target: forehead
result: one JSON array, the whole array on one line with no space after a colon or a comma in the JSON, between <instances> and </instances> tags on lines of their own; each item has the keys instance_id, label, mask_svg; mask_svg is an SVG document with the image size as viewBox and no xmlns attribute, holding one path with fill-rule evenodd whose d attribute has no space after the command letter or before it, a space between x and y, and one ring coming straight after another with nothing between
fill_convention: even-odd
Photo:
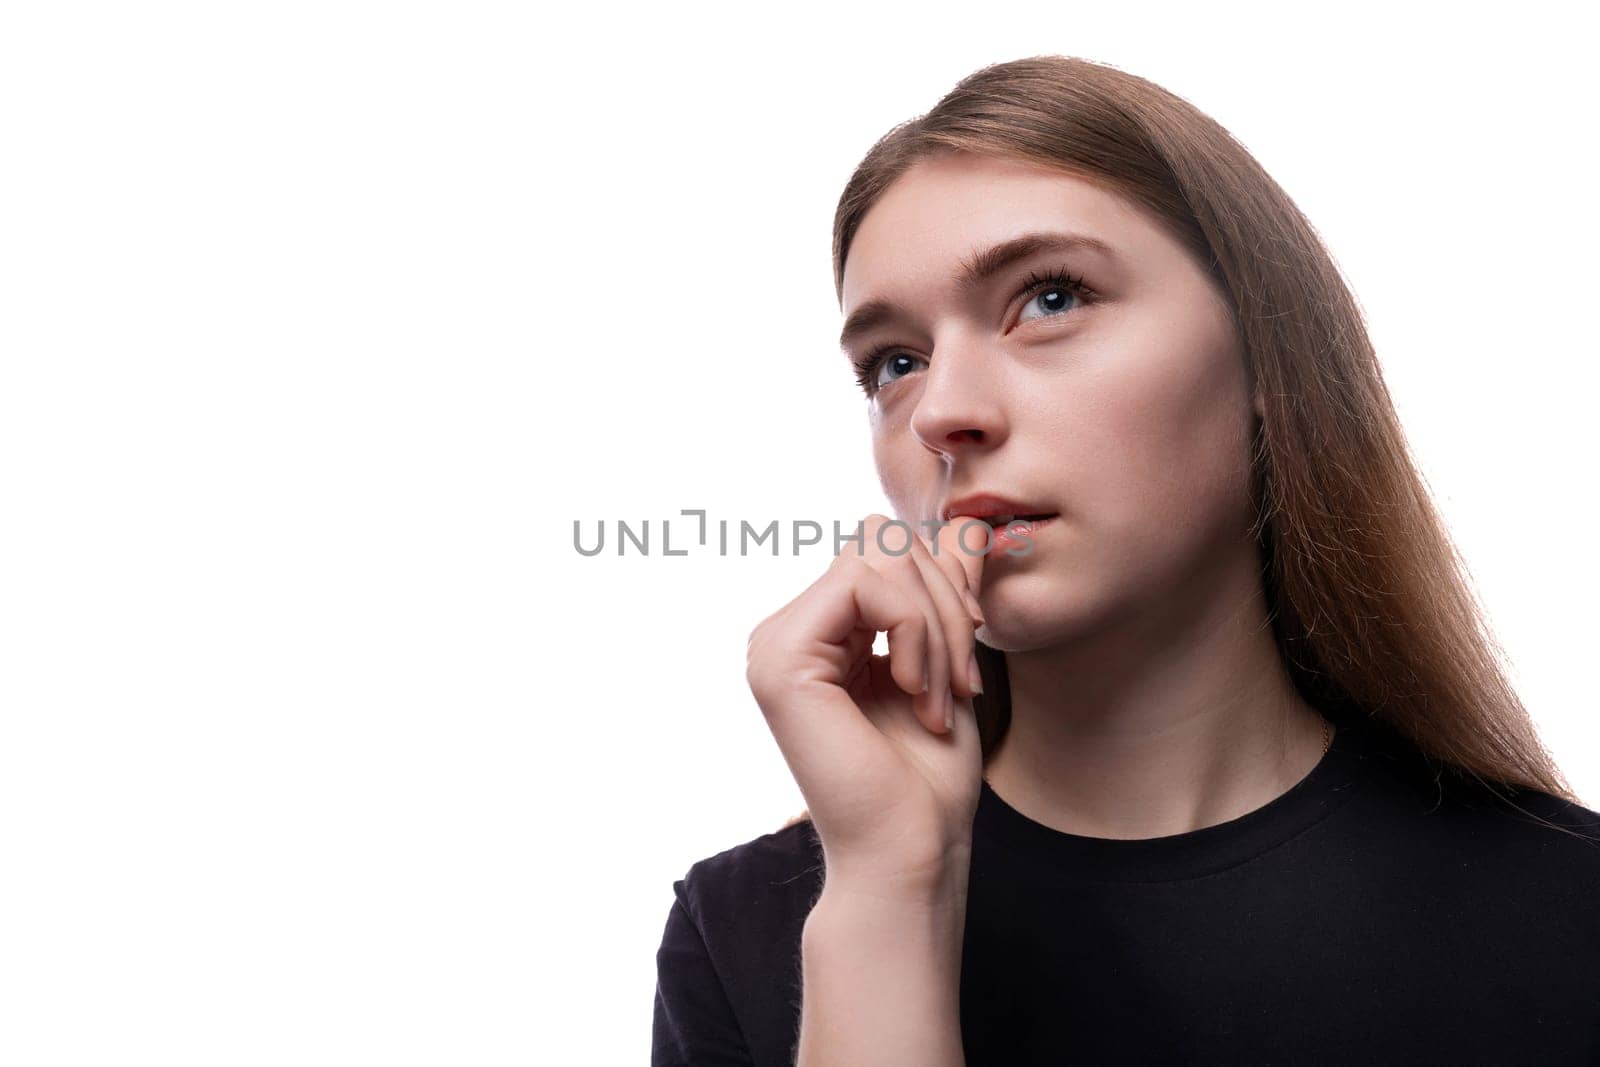
<instances>
[{"instance_id":1,"label":"forehead","mask_svg":"<svg viewBox=\"0 0 1600 1067\"><path fill-rule=\"evenodd\" d=\"M866 300L893 298L893 289L903 284L921 287L946 281L972 254L1028 231L1067 231L1101 239L1116 249L1136 255L1160 234L1141 211L1119 194L1087 178L1027 161L961 153L920 161L891 184L863 217L848 250L841 289L845 311Z\"/></svg>"}]
</instances>

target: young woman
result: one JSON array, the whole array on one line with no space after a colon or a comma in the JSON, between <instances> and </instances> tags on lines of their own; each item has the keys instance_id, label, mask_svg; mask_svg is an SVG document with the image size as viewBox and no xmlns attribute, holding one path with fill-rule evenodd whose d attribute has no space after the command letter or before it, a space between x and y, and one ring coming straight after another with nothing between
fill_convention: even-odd
<instances>
[{"instance_id":1,"label":"young woman","mask_svg":"<svg viewBox=\"0 0 1600 1067\"><path fill-rule=\"evenodd\" d=\"M897 518L870 515L817 581L750 634L748 682L809 807L803 819L695 864L678 883L659 953L653 1063L708 1065L1143 1063L1600 1064L1600 817L1573 798L1503 673L1452 546L1413 466L1354 299L1309 223L1252 157L1217 124L1162 88L1112 68L1060 57L1035 57L984 69L876 144L848 183L835 217L834 264L847 352L868 400L877 468Z\"/></svg>"}]
</instances>

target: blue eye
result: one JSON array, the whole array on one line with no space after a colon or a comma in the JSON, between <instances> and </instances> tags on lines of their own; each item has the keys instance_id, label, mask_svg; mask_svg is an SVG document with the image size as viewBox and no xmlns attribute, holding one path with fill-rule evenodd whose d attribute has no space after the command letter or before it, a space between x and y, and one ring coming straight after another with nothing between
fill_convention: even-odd
<instances>
[{"instance_id":1,"label":"blue eye","mask_svg":"<svg viewBox=\"0 0 1600 1067\"><path fill-rule=\"evenodd\" d=\"M1031 274L1019 295L1027 295L1029 299L1024 311L1041 298L1048 298L1044 314L1033 318L1049 318L1058 317L1093 300L1095 293L1078 277L1073 277L1063 268L1043 276ZM858 385L869 398L883 386L914 369L915 365L925 363L923 358L903 351L895 352L896 345L890 344L874 349L853 362ZM900 374L884 379L885 370L900 370ZM1024 315L1019 321L1034 321Z\"/></svg>"},{"instance_id":2,"label":"blue eye","mask_svg":"<svg viewBox=\"0 0 1600 1067\"><path fill-rule=\"evenodd\" d=\"M1025 305L1024 310L1037 305L1040 300L1049 298L1047 302L1051 305L1043 317L1050 317L1061 313L1065 304L1070 300L1072 307L1082 303L1079 289L1068 285L1051 283L1047 281L1044 288ZM1018 321L1030 321L1025 315Z\"/></svg>"},{"instance_id":3,"label":"blue eye","mask_svg":"<svg viewBox=\"0 0 1600 1067\"><path fill-rule=\"evenodd\" d=\"M910 373L917 363L924 362L921 358L906 352L894 352L895 346L891 344L872 350L853 362L856 381L865 394L870 397L886 384L900 375L883 380L883 371L888 370L898 370L901 374Z\"/></svg>"},{"instance_id":4,"label":"blue eye","mask_svg":"<svg viewBox=\"0 0 1600 1067\"><path fill-rule=\"evenodd\" d=\"M874 390L915 369L915 364L921 362L919 358L906 353L896 353L879 360L874 356L876 367L873 374L872 386ZM886 372L891 372L886 379Z\"/></svg>"}]
</instances>

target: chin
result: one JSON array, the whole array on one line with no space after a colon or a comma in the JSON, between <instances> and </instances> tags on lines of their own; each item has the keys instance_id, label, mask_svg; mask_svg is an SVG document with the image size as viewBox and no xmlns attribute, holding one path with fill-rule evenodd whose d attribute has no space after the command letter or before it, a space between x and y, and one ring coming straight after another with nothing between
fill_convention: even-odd
<instances>
[{"instance_id":1,"label":"chin","mask_svg":"<svg viewBox=\"0 0 1600 1067\"><path fill-rule=\"evenodd\" d=\"M1064 577L1038 573L1017 573L996 576L992 582L985 576L982 601L986 623L975 632L980 642L999 651L1025 651L1057 645L1071 640L1091 626L1095 612L1067 590Z\"/></svg>"}]
</instances>

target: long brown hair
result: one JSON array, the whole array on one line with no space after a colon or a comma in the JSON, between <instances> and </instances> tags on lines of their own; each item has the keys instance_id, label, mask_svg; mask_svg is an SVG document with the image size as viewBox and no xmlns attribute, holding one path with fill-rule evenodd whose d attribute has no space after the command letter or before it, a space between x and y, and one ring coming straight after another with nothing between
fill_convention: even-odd
<instances>
[{"instance_id":1,"label":"long brown hair","mask_svg":"<svg viewBox=\"0 0 1600 1067\"><path fill-rule=\"evenodd\" d=\"M1251 455L1265 588L1275 639L1291 677L1307 701L1337 721L1353 712L1378 718L1449 769L1497 790L1532 789L1576 802L1502 667L1503 654L1468 583L1468 572L1415 467L1356 301L1311 223L1247 150L1218 123L1181 98L1143 78L1084 59L1046 54L992 65L966 76L926 114L896 126L875 143L849 179L837 206L833 239L834 282L841 302L845 261L860 221L889 185L921 159L963 151L1038 163L1103 184L1145 208L1194 254L1227 298L1245 358L1265 402ZM1008 730L1011 712L1003 653L978 645L984 691L975 704L985 761Z\"/></svg>"}]
</instances>

